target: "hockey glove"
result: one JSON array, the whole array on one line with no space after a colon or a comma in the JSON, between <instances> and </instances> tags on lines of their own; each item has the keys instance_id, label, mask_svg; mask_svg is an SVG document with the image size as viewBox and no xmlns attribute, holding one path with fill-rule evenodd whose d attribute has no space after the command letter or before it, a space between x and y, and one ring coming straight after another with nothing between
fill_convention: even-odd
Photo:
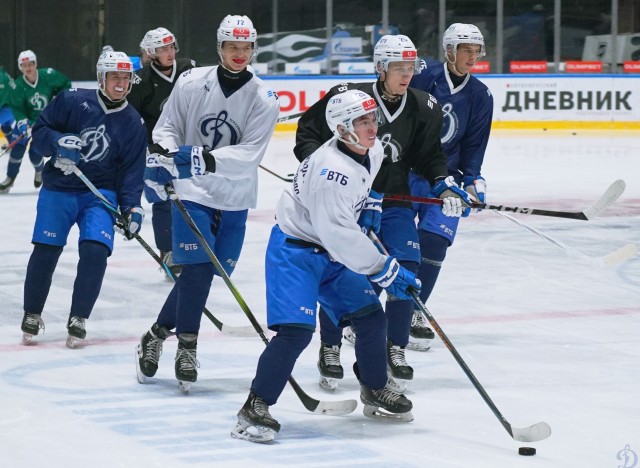
<instances>
[{"instance_id":1,"label":"hockey glove","mask_svg":"<svg viewBox=\"0 0 640 468\"><path fill-rule=\"evenodd\" d=\"M216 168L215 158L210 152L199 146L180 146L178 152L171 155L158 157L159 162L173 175L180 179L203 175L207 172L215 172Z\"/></svg>"},{"instance_id":2,"label":"hockey glove","mask_svg":"<svg viewBox=\"0 0 640 468\"><path fill-rule=\"evenodd\" d=\"M412 299L411 290L420 291L421 287L421 281L417 279L415 274L401 266L394 257L388 257L381 272L370 276L370 280L376 283L386 290L388 294L402 300L407 300Z\"/></svg>"},{"instance_id":3,"label":"hockey glove","mask_svg":"<svg viewBox=\"0 0 640 468\"><path fill-rule=\"evenodd\" d=\"M451 176L439 181L432 189L433 194L443 200L442 211L445 216L452 217L465 217L469 216L471 210L470 206L472 202L469 198L468 193L459 188L452 176Z\"/></svg>"},{"instance_id":4,"label":"hockey glove","mask_svg":"<svg viewBox=\"0 0 640 468\"><path fill-rule=\"evenodd\" d=\"M168 200L169 196L165 189L165 185L171 180L176 179L167 170L161 167L146 167L144 173L144 193L146 198L150 203L154 203Z\"/></svg>"},{"instance_id":5,"label":"hockey glove","mask_svg":"<svg viewBox=\"0 0 640 468\"><path fill-rule=\"evenodd\" d=\"M125 219L125 223L118 221L114 226L115 231L124 236L128 240L132 239L140 230L145 216L145 212L143 208L139 206L136 206L131 208L125 209L123 215Z\"/></svg>"},{"instance_id":6,"label":"hockey glove","mask_svg":"<svg viewBox=\"0 0 640 468\"><path fill-rule=\"evenodd\" d=\"M484 178L480 175L476 178L469 176L465 176L463 179L463 183L464 189L469 195L472 201L476 201L482 203L486 203L486 182ZM474 209L473 212L478 212L483 211L480 209Z\"/></svg>"},{"instance_id":7,"label":"hockey glove","mask_svg":"<svg viewBox=\"0 0 640 468\"><path fill-rule=\"evenodd\" d=\"M368 234L370 230L377 234L379 233L381 225L382 199L384 194L380 194L372 190L370 190L368 197L364 203L363 207L358 220L358 223L361 227L363 233Z\"/></svg>"},{"instance_id":8,"label":"hockey glove","mask_svg":"<svg viewBox=\"0 0 640 468\"><path fill-rule=\"evenodd\" d=\"M68 175L72 173L74 168L80 160L81 155L80 151L83 145L82 141L78 136L71 134L63 134L61 138L57 141L58 149L55 158L54 166L62 171L64 175Z\"/></svg>"},{"instance_id":9,"label":"hockey glove","mask_svg":"<svg viewBox=\"0 0 640 468\"><path fill-rule=\"evenodd\" d=\"M26 146L27 142L28 142L30 130L27 123L27 119L24 119L18 122L17 122L12 131L8 140L10 143L17 140L21 138L16 144L17 145Z\"/></svg>"}]
</instances>

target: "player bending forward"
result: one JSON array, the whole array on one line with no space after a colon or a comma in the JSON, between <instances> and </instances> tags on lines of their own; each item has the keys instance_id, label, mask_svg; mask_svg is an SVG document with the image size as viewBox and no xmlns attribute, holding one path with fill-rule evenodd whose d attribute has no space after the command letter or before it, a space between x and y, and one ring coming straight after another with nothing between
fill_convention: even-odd
<instances>
[{"instance_id":1,"label":"player bending forward","mask_svg":"<svg viewBox=\"0 0 640 468\"><path fill-rule=\"evenodd\" d=\"M379 228L380 202L370 188L384 157L382 146L376 136L378 127L378 109L375 100L363 91L352 90L332 97L326 108L326 121L335 136L302 162L290 187L283 192L276 209L277 225L273 226L266 254L267 317L269 328L277 332L261 355L247 401L238 413L238 423L230 435L254 442L268 442L273 440L281 425L269 414L269 407L276 403L285 386L297 359L311 341L316 325L316 303L320 303L333 322L341 326L350 324L357 332L355 373L361 384L361 401L365 404L364 415L371 417L392 418L407 422L413 420L411 401L388 386L386 367L386 316L369 280L398 297L410 297L408 288L419 290L420 286L413 273L400 266L395 258L380 254L363 231Z\"/></svg>"}]
</instances>

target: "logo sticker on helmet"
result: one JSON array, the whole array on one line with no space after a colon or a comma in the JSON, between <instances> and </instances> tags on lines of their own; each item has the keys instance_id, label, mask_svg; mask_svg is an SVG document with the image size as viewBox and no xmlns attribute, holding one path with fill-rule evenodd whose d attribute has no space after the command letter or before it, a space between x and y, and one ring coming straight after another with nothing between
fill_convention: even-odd
<instances>
[{"instance_id":1,"label":"logo sticker on helmet","mask_svg":"<svg viewBox=\"0 0 640 468\"><path fill-rule=\"evenodd\" d=\"M362 103L364 110L367 111L374 109L378 106L373 98L367 100Z\"/></svg>"},{"instance_id":2,"label":"logo sticker on helmet","mask_svg":"<svg viewBox=\"0 0 640 468\"><path fill-rule=\"evenodd\" d=\"M116 67L118 71L119 70L124 70L129 71L131 68L131 63L125 62L118 62Z\"/></svg>"},{"instance_id":3,"label":"logo sticker on helmet","mask_svg":"<svg viewBox=\"0 0 640 468\"><path fill-rule=\"evenodd\" d=\"M241 28L237 27L233 29L233 36L236 37L246 38L250 37L250 30L247 28Z\"/></svg>"},{"instance_id":4,"label":"logo sticker on helmet","mask_svg":"<svg viewBox=\"0 0 640 468\"><path fill-rule=\"evenodd\" d=\"M162 39L163 44L169 44L174 42L174 37L171 35L169 35L163 38Z\"/></svg>"},{"instance_id":5,"label":"logo sticker on helmet","mask_svg":"<svg viewBox=\"0 0 640 468\"><path fill-rule=\"evenodd\" d=\"M417 51L415 50L403 50L402 52L402 56L403 60L407 60L407 61L411 60L415 60L417 57Z\"/></svg>"}]
</instances>

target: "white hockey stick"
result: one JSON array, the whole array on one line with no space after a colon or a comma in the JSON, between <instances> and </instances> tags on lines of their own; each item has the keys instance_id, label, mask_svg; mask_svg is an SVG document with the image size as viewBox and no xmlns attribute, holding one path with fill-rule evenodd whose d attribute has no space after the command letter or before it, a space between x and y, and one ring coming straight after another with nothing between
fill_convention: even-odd
<instances>
[{"instance_id":1,"label":"white hockey stick","mask_svg":"<svg viewBox=\"0 0 640 468\"><path fill-rule=\"evenodd\" d=\"M628 244L604 256L591 256L583 253L574 248L567 245L556 239L521 221L506 213L498 211L494 211L494 213L515 223L532 233L544 239L550 243L563 250L572 256L599 266L603 266L610 267L623 262L634 256L638 251L636 244Z\"/></svg>"}]
</instances>

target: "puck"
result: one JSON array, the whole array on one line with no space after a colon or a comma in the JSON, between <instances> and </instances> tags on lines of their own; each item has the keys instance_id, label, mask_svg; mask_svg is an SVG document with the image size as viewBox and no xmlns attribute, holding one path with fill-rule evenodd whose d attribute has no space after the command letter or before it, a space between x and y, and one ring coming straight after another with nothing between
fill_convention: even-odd
<instances>
[{"instance_id":1,"label":"puck","mask_svg":"<svg viewBox=\"0 0 640 468\"><path fill-rule=\"evenodd\" d=\"M528 456L532 456L536 454L536 449L532 447L520 447L518 450L519 455Z\"/></svg>"}]
</instances>

